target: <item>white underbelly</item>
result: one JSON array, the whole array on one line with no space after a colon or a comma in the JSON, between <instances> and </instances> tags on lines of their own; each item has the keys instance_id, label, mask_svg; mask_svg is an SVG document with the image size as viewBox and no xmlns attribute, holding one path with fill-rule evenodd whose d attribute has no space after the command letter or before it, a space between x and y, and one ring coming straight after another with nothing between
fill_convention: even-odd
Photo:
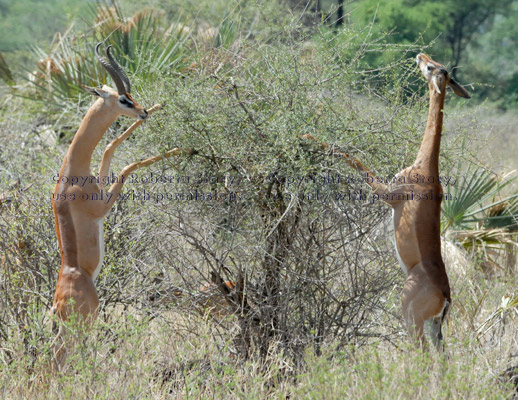
<instances>
[{"instance_id":1,"label":"white underbelly","mask_svg":"<svg viewBox=\"0 0 518 400\"><path fill-rule=\"evenodd\" d=\"M96 221L98 224L99 234L98 239L99 237L99 262L94 271L92 277L92 281L93 279L94 283L100 271L103 262L104 254L104 218L101 218Z\"/></svg>"},{"instance_id":2,"label":"white underbelly","mask_svg":"<svg viewBox=\"0 0 518 400\"><path fill-rule=\"evenodd\" d=\"M402 269L406 276L408 276L408 272L407 268L404 263L400 256L398 249L397 244L395 233L395 229L394 232L394 243L396 256L399 263ZM392 210L392 218L394 222L394 216L395 212L396 211Z\"/></svg>"}]
</instances>

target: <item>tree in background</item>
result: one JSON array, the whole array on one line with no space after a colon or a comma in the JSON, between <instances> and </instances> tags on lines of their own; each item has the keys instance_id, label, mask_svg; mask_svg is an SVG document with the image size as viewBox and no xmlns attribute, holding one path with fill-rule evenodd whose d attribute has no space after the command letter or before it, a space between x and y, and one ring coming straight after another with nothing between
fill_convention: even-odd
<instances>
[{"instance_id":1,"label":"tree in background","mask_svg":"<svg viewBox=\"0 0 518 400\"><path fill-rule=\"evenodd\" d=\"M468 47L492 35L491 30L496 20L505 19L516 0L449 0L441 1L419 0L394 0L383 2L376 0L356 0L350 2L346 7L352 21L365 25L374 21L373 29L382 32L390 32L386 39L393 43L404 44L415 43L425 46L432 42L431 52L437 59L450 60L453 68L453 75L455 78L458 72L455 68L462 64L466 66L469 61L466 51ZM511 18L506 18L511 23Z\"/></svg>"},{"instance_id":2,"label":"tree in background","mask_svg":"<svg viewBox=\"0 0 518 400\"><path fill-rule=\"evenodd\" d=\"M479 40L476 36L480 36L487 32L491 27L497 15L504 15L508 12L510 7L514 0L458 0L447 2L447 9L445 38L451 49L453 67L458 67L465 56L465 51L471 42ZM456 75L456 69L452 71L454 78ZM426 3L421 0L420 3ZM430 1L425 2L430 4Z\"/></svg>"},{"instance_id":3,"label":"tree in background","mask_svg":"<svg viewBox=\"0 0 518 400\"><path fill-rule=\"evenodd\" d=\"M472 41L467 47L467 54L469 59L478 61L471 67L470 76L474 82L484 82L489 85L479 88L483 95L496 102L500 109L509 109L518 105L518 66L515 62L518 58L518 27L516 23L518 16L518 2L514 1L505 15L497 15L487 33L479 37L477 41ZM490 82L486 81L488 76L492 77Z\"/></svg>"}]
</instances>

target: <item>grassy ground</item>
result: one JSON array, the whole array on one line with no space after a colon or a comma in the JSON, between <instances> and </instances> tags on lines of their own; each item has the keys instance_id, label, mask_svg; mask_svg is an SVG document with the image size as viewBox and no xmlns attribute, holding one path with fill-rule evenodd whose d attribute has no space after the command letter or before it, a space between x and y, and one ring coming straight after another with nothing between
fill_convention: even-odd
<instances>
[{"instance_id":1,"label":"grassy ground","mask_svg":"<svg viewBox=\"0 0 518 400\"><path fill-rule=\"evenodd\" d=\"M167 206L117 204L104 225L107 251L98 285L102 307L98 322L86 333L71 324L68 329L75 341L62 374L50 374L49 353L53 337L48 316L59 263L50 198L55 176L85 107L72 101L58 110L44 103L3 97L0 126L0 279L0 398L11 399L165 399L169 398L192 399L510 399L516 389L501 376L505 370L518 365L518 317L516 305L506 303L516 292L516 252L493 254L497 268L490 270L483 265L480 253L473 255L451 242L448 233L443 242L444 259L450 276L453 302L445 331L446 353L422 353L413 346L402 321L399 297L404 277L385 274L390 286L378 292L380 307L371 312L357 334L345 341L329 335L321 346L303 345L300 358L285 354L281 345L272 340L267 356L243 358L238 353L236 339L241 327L236 316L221 317L199 312L191 297L164 294L164 281L172 288L187 287L199 295L199 285L209 282L188 281L192 277L200 278L204 260L175 232L165 232ZM282 56L291 52L277 36L285 24L268 22L273 14L281 22L288 16L279 14L273 2L267 3L259 11L248 4L245 14L256 24L247 37L258 37L271 29L273 34L260 50L243 45L232 24L221 24L219 41L230 37L226 48L211 48L216 41L195 36L194 47L185 46L185 54L194 54L191 67L151 83L137 80L135 87L145 104L179 95L165 113L156 116L118 151L114 163L121 166L162 146L205 139L203 128L212 123L212 133L229 129L231 139L243 147L248 139L241 131L257 136L249 121L261 120L258 129L271 125L273 144L286 140L287 144L279 153L292 151L293 136L279 134L287 126L320 129L334 139L341 123L350 124L353 140L365 140L362 156L370 154L382 160L410 160L424 124L424 100L414 99L416 108L408 108L406 99L392 108L382 95L377 99L332 85L320 90L305 92L311 76L326 70L310 66L318 55L315 43L305 43L301 54L293 53L293 70ZM465 137L473 160L504 172L517 167L515 132L517 117L512 112L502 115L483 109L473 112L463 104L447 113L444 158L451 167L459 156L457 144ZM365 245L384 253L366 267L376 277L387 258L391 272L399 270L390 242L379 239L391 236L389 219L374 230ZM319 39L329 46L329 62L349 62L357 35L350 31L341 44L327 33ZM258 81L239 81L239 94L224 79L237 76L243 68L251 68ZM204 124L191 124L196 134L167 121L176 117L179 124L197 111ZM320 107L340 111L329 129L320 128L327 120ZM230 140L206 135L210 146L214 143L234 155L226 146ZM111 130L100 144L106 145L128 120ZM221 13L222 3L217 7L203 9L208 16ZM271 113L258 108L265 98L271 101ZM218 106L228 113L228 119L213 117ZM169 254L169 243L177 240L179 253ZM194 164L174 165L188 175ZM407 145L395 154L393 139ZM196 101L207 106L205 110L189 109ZM349 99L340 103L340 91L350 91ZM359 122L372 127L372 132L358 130ZM343 64L338 63L340 74L329 74L329 79L344 73ZM282 86L293 79L296 91ZM292 104L300 106L301 117L291 110ZM101 149L94 154L94 164L100 159ZM243 103L231 103L240 95L245 99ZM205 20L198 31L209 31ZM200 213L195 223L208 220ZM291 96L294 91L303 93L297 98ZM344 261L343 276L349 272ZM257 254L250 251L245 261ZM303 75L305 66L312 74ZM252 90L265 90L259 96Z\"/></svg>"},{"instance_id":2,"label":"grassy ground","mask_svg":"<svg viewBox=\"0 0 518 400\"><path fill-rule=\"evenodd\" d=\"M322 354L317 356L309 348L306 353L304 369L298 371L280 354L273 352L266 360L241 362L232 352L232 335L234 323L231 318L218 323L201 315L176 312L163 312L152 321L143 317L138 310L106 310L109 321L97 324L84 340L80 337L79 343L68 359L66 374L49 377L44 356L40 353L35 364L30 365L30 359L21 350L9 366L3 365L0 386L4 398L13 399L39 398L52 399L93 398L99 399L164 398L200 399L204 398L253 399L277 398L328 399L360 398L367 399L509 399L514 389L499 377L505 369L517 363L517 317L510 314L498 321L482 334L477 331L489 315L499 307L501 296L516 290L511 278L487 279L462 258L462 254L450 244L446 252L446 259L451 273L454 301L446 331L447 347L444 355L417 352L411 345L400 321L386 321L398 326L400 336L391 341L372 341L370 345L358 347L354 343L339 349L332 343L327 344ZM12 342L21 345L20 338L12 337Z\"/></svg>"}]
</instances>

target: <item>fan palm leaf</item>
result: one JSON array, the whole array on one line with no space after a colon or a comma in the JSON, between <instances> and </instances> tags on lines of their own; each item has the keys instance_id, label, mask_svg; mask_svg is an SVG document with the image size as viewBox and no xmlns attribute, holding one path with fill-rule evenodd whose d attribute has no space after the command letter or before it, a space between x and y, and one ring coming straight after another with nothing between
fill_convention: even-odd
<instances>
[{"instance_id":1,"label":"fan palm leaf","mask_svg":"<svg viewBox=\"0 0 518 400\"><path fill-rule=\"evenodd\" d=\"M445 194L445 200L442 206L442 218L443 232L449 228L454 230L485 229L491 229L498 228L516 230L516 222L518 218L518 194L503 196L504 190L518 178L512 172L500 177L489 171L480 167L470 165L462 175L458 174L456 178L457 185L449 185Z\"/></svg>"}]
</instances>

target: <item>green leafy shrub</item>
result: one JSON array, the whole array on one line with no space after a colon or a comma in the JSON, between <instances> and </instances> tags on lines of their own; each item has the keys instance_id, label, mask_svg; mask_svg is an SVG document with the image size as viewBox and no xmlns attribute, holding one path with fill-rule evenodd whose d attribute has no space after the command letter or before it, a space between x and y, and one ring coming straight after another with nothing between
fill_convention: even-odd
<instances>
[{"instance_id":1,"label":"green leafy shrub","mask_svg":"<svg viewBox=\"0 0 518 400\"><path fill-rule=\"evenodd\" d=\"M15 207L0 207L0 283L0 390L10 398L95 398L170 397L263 398L267 397L366 398L389 396L463 398L506 397L512 392L494 379L507 361L501 354L516 354L515 334L504 336L497 344L475 341L474 330L496 308L502 317L488 320L503 325L516 308L514 299L499 310L495 293L510 293L514 282L481 280L473 268L463 276L448 264L455 300L448 328L448 362L417 352L410 346L401 319L399 296L401 275L394 259L390 231L386 229L389 208L373 199L362 179L331 152L302 137L307 133L359 158L380 175L388 178L412 161L425 128L427 100L412 88L426 83L415 69L413 46L398 49L382 45L362 27L347 25L336 36L326 28L309 29L300 15L291 16L278 1L242 2L230 11L224 1L208 2L201 19L185 21L192 29L176 65L147 74L150 63L145 52L123 44L146 39L117 15L115 25L92 28L89 32L116 37L117 54L131 75L141 104L166 103L164 111L156 114L119 148L113 163L114 172L135 159L178 146L196 151L140 171L126 184L124 194L105 221L106 257L96 284L101 298L100 316L87 337L73 345L66 374L50 377L47 368L50 332L45 325L60 262L49 195L67 146L41 142L42 123L53 119L57 131L63 125L77 127L82 113L55 116L17 97L0 119L0 194L8 190L3 184L15 176L32 185ZM75 57L81 48L90 54L84 77L90 85L105 79L91 52L98 38L84 39L83 32L72 31L64 37L76 46L66 57ZM202 288L212 283L219 293L220 315L199 307ZM123 118L108 131L94 155L93 165L100 159L103 148L128 122ZM446 134L441 153L441 171L449 171L452 143ZM369 55L387 51L391 62L381 68L369 68ZM80 90L64 87L56 101L69 102ZM49 89L69 84L51 77L41 84ZM17 246L20 238L32 245L31 254ZM47 378L44 393L35 380ZM203 194L204 199L192 200L194 193ZM449 106L447 120L455 120Z\"/></svg>"},{"instance_id":2,"label":"green leafy shrub","mask_svg":"<svg viewBox=\"0 0 518 400\"><path fill-rule=\"evenodd\" d=\"M97 42L104 42L104 46L113 46L115 57L129 75L137 74L148 83L158 76L183 70L189 64L186 52L189 29L178 21L166 24L164 17L159 12L149 9L138 12L130 18L125 18L120 7L116 5L111 7L104 3L100 3L96 10L94 26L85 32L76 32L70 29L63 35L58 34L48 52L36 46L34 51L39 60L36 71L32 75L32 82L42 97L59 102L77 102L83 92L81 85L96 86L107 81L107 72L95 58L94 49Z\"/></svg>"}]
</instances>

